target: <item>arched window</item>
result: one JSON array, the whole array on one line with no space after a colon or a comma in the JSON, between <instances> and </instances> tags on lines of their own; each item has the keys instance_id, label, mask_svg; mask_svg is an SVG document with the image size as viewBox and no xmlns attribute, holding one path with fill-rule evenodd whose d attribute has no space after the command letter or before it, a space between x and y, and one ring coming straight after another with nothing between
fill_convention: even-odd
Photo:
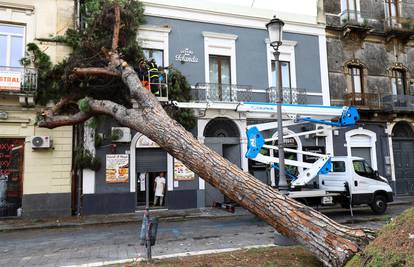
<instances>
[{"instance_id":1,"label":"arched window","mask_svg":"<svg viewBox=\"0 0 414 267\"><path fill-rule=\"evenodd\" d=\"M390 79L390 93L393 95L411 95L409 86L410 76L410 72L408 68L401 63L396 62L392 66L388 68L388 75Z\"/></svg>"},{"instance_id":2,"label":"arched window","mask_svg":"<svg viewBox=\"0 0 414 267\"><path fill-rule=\"evenodd\" d=\"M347 69L350 80L351 89L352 93L358 94L362 94L364 90L362 72L363 74L363 70L361 66L355 65L348 65Z\"/></svg>"},{"instance_id":3,"label":"arched window","mask_svg":"<svg viewBox=\"0 0 414 267\"><path fill-rule=\"evenodd\" d=\"M365 94L367 93L366 90L367 77L368 73L366 66L358 59L352 59L344 64L344 71L346 79L347 88L346 97L345 95L346 101L350 101L350 104L354 105L358 105L358 106L366 104L364 101L366 98Z\"/></svg>"}]
</instances>

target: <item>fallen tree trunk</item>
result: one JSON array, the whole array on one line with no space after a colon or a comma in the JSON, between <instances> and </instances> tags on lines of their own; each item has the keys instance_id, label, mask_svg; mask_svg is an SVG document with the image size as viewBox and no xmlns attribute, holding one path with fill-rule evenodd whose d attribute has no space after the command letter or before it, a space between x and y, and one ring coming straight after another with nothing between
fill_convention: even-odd
<instances>
[{"instance_id":1,"label":"fallen tree trunk","mask_svg":"<svg viewBox=\"0 0 414 267\"><path fill-rule=\"evenodd\" d=\"M271 225L280 233L296 240L307 247L318 256L325 265L332 266L341 266L353 255L364 247L373 237L373 232L365 229L355 229L339 224L320 213L294 200L282 195L276 190L264 184L225 159L218 154L199 142L179 124L168 116L156 98L142 86L137 76L131 67L125 66L122 70L122 78L131 90L131 94L141 107L137 110L128 109L121 105L106 100L89 100L90 114L105 114L111 116L121 124L142 133L158 144L175 158L179 159L189 168L213 186L219 189L222 193L250 211ZM51 128L55 127L54 117L50 117L39 125ZM62 126L62 119L56 120L56 126Z\"/></svg>"},{"instance_id":2,"label":"fallen tree trunk","mask_svg":"<svg viewBox=\"0 0 414 267\"><path fill-rule=\"evenodd\" d=\"M169 117L154 95L144 88L134 70L127 63L120 59L118 54L114 48L113 52L108 54L110 60L108 75L115 76L117 72L130 90L131 98L138 103L139 109L129 109L122 105L106 100L85 99L89 105L88 112L82 111L71 116L56 115L57 109L44 113L44 120L39 122L39 126L50 128L80 123L97 114L105 114L111 116L121 124L142 133L159 145L174 157L180 160L190 169L225 195L265 221L276 229L279 233L296 240L311 250L326 266L341 266L356 253L364 248L368 242L374 238L374 233L367 229L356 229L341 225L318 212L298 202L283 195L276 190L264 184L251 175L243 171L198 141L178 123ZM108 69L91 69L74 69L74 75L101 75L108 72ZM114 40L119 40L116 35L118 31L114 30Z\"/></svg>"}]
</instances>

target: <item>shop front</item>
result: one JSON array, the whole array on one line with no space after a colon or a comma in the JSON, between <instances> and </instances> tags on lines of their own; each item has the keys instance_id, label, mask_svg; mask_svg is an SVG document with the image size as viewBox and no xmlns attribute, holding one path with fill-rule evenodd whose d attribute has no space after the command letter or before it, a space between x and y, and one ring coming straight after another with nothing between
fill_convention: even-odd
<instances>
[{"instance_id":1,"label":"shop front","mask_svg":"<svg viewBox=\"0 0 414 267\"><path fill-rule=\"evenodd\" d=\"M23 188L23 170L24 148L24 139L10 138L0 138L0 217L13 216L20 215L21 213Z\"/></svg>"}]
</instances>

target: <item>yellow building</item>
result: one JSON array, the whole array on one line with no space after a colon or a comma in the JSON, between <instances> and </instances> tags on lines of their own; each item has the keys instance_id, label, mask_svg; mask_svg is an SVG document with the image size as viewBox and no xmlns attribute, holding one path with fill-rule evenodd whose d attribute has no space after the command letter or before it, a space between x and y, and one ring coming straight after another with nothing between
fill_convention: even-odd
<instances>
[{"instance_id":1,"label":"yellow building","mask_svg":"<svg viewBox=\"0 0 414 267\"><path fill-rule=\"evenodd\" d=\"M35 69L23 68L18 61L23 57L27 43L34 42L51 57L53 64L64 58L70 52L66 46L49 41L50 36L64 34L68 27L72 27L74 20L74 0L6 0L0 2L0 217L9 216L16 216L22 212L23 216L71 215L72 178L71 174L72 162L72 127L63 127L52 130L39 128L35 125L36 115L43 108L35 105L34 100L37 88L36 84L37 74Z\"/></svg>"}]
</instances>

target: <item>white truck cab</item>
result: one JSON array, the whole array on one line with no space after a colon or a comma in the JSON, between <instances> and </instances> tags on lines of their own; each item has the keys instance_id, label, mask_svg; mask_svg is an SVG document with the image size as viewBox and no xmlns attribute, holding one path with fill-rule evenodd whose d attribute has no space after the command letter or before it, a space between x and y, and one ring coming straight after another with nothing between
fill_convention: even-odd
<instances>
[{"instance_id":1,"label":"white truck cab","mask_svg":"<svg viewBox=\"0 0 414 267\"><path fill-rule=\"evenodd\" d=\"M375 213L380 214L384 213L387 207L387 203L393 201L393 195L392 190L386 178L379 176L377 171L374 171L363 158L346 156L340 157L331 157L332 167L328 173L319 175L318 181L319 189L326 191L328 193L333 193L333 202L339 203L344 207L349 207L350 203L353 205L368 204Z\"/></svg>"}]
</instances>

